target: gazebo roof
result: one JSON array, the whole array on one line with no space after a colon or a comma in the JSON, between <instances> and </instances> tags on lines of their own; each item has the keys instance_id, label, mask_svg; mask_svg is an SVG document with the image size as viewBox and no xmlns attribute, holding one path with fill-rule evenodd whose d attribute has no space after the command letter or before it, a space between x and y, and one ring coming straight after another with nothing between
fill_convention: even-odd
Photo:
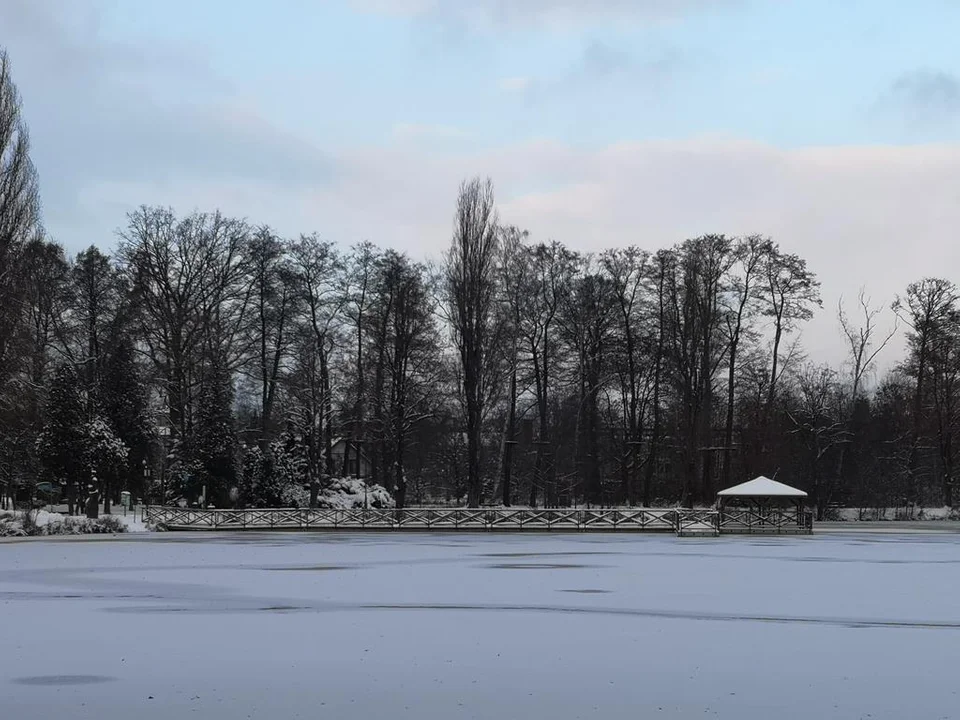
<instances>
[{"instance_id":1,"label":"gazebo roof","mask_svg":"<svg viewBox=\"0 0 960 720\"><path fill-rule=\"evenodd\" d=\"M807 497L807 493L803 491L765 477L761 476L754 479L718 492L718 497L791 497L796 498Z\"/></svg>"}]
</instances>

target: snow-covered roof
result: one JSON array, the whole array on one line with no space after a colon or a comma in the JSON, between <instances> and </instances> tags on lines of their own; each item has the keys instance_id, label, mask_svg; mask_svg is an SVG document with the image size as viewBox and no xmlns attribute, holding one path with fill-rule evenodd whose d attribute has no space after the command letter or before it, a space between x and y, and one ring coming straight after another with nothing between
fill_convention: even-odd
<instances>
[{"instance_id":1,"label":"snow-covered roof","mask_svg":"<svg viewBox=\"0 0 960 720\"><path fill-rule=\"evenodd\" d=\"M765 477L761 476L754 479L718 492L718 497L807 497L807 493L803 491Z\"/></svg>"}]
</instances>

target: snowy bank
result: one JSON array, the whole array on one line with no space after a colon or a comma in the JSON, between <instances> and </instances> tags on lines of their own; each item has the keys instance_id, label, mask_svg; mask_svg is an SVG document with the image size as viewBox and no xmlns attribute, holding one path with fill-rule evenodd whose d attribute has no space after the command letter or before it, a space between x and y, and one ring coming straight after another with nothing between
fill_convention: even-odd
<instances>
[{"instance_id":1,"label":"snowy bank","mask_svg":"<svg viewBox=\"0 0 960 720\"><path fill-rule=\"evenodd\" d=\"M829 511L829 519L847 522L900 521L926 520L931 521L955 521L960 520L960 510L945 506L943 507L934 507L914 508L909 512L904 508L841 508Z\"/></svg>"},{"instance_id":2,"label":"snowy bank","mask_svg":"<svg viewBox=\"0 0 960 720\"><path fill-rule=\"evenodd\" d=\"M23 511L0 511L0 537L49 536L59 535L112 534L127 532L143 532L147 530L143 523L132 513L126 516L120 515L102 515L95 520L82 516L72 516L41 510L28 513Z\"/></svg>"}]
</instances>

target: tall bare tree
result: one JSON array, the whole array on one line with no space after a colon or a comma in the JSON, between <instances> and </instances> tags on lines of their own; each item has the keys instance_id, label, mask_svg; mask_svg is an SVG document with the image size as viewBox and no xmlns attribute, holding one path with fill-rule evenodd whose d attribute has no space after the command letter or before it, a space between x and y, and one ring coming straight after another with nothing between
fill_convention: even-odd
<instances>
[{"instance_id":1,"label":"tall bare tree","mask_svg":"<svg viewBox=\"0 0 960 720\"><path fill-rule=\"evenodd\" d=\"M882 311L882 307L872 307L864 289L861 288L858 295L858 307L861 318L860 324L856 324L846 311L841 297L838 303L838 320L847 346L849 367L849 395L846 399L844 417L849 437L853 436L852 426L858 405L864 394L864 381L873 368L877 358L897 332L898 326L897 321L885 335L878 336L878 319ZM850 447L848 443L843 443L840 448L837 470L838 481L843 484Z\"/></svg>"},{"instance_id":2,"label":"tall bare tree","mask_svg":"<svg viewBox=\"0 0 960 720\"><path fill-rule=\"evenodd\" d=\"M362 242L354 247L347 261L344 314L349 324L354 346L353 357L353 374L352 435L355 442L355 451L359 456L367 440L368 400L368 372L366 351L370 310L374 300L374 288L381 251L370 242ZM343 474L347 472L350 462L351 442L346 442L343 462Z\"/></svg>"},{"instance_id":3,"label":"tall bare tree","mask_svg":"<svg viewBox=\"0 0 960 720\"><path fill-rule=\"evenodd\" d=\"M509 386L507 392L507 406L501 453L501 498L504 505L508 507L512 505L514 485L513 480L514 452L517 442L517 407L519 391L520 354L519 347L524 295L529 289L527 257L522 244L529 234L514 227L502 228L501 255L499 263L501 313L504 325L504 334L502 348L509 378Z\"/></svg>"},{"instance_id":4,"label":"tall bare tree","mask_svg":"<svg viewBox=\"0 0 960 720\"><path fill-rule=\"evenodd\" d=\"M733 250L734 261L729 282L725 292L725 329L728 343L727 358L728 370L725 426L721 483L726 488L731 484L731 474L738 352L746 329L745 325L752 315L757 298L757 285L761 280L763 265L768 253L772 251L772 243L758 234L736 240Z\"/></svg>"},{"instance_id":5,"label":"tall bare tree","mask_svg":"<svg viewBox=\"0 0 960 720\"><path fill-rule=\"evenodd\" d=\"M8 389L7 385L17 368L20 360L17 342L22 320L21 303L24 291L23 262L23 247L34 234L40 224L40 205L37 174L29 155L30 145L28 130L21 116L21 99L12 78L11 65L6 51L0 49L0 308L4 308L0 315L0 401Z\"/></svg>"},{"instance_id":6,"label":"tall bare tree","mask_svg":"<svg viewBox=\"0 0 960 720\"><path fill-rule=\"evenodd\" d=\"M621 499L632 505L636 502L637 474L641 468L640 449L644 428L644 418L651 376L648 360L650 332L644 333L643 324L645 320L649 323L649 312L650 298L648 294L649 254L631 245L627 248L605 251L601 257L601 263L612 284L618 315L619 332L622 339L619 367L624 446L621 462Z\"/></svg>"},{"instance_id":7,"label":"tall bare tree","mask_svg":"<svg viewBox=\"0 0 960 720\"><path fill-rule=\"evenodd\" d=\"M536 444L534 475L530 483L529 504L536 507L538 494L542 489L546 505L555 503L555 480L556 466L551 460L555 446L551 433L551 404L553 399L555 364L560 349L556 325L557 315L564 298L570 289L575 270L576 255L559 243L555 241L524 247L528 257L530 283L523 307L520 331L523 339L523 348L533 379L539 432Z\"/></svg>"},{"instance_id":8,"label":"tall bare tree","mask_svg":"<svg viewBox=\"0 0 960 720\"><path fill-rule=\"evenodd\" d=\"M945 333L947 327L955 318L960 295L954 282L941 278L926 278L908 285L905 295L897 297L892 307L900 319L908 328L907 338L909 355L906 362L906 371L915 378L911 420L912 424L906 473L906 504L911 507L919 501L918 484L920 469L920 448L924 415L924 403L927 398L927 378L929 374L931 360L939 337Z\"/></svg>"},{"instance_id":9,"label":"tall bare tree","mask_svg":"<svg viewBox=\"0 0 960 720\"><path fill-rule=\"evenodd\" d=\"M293 264L305 307L307 332L311 335L313 351L316 355L319 367L320 393L319 415L316 419L324 462L324 471L329 475L335 475L332 452L333 434L333 406L331 382L330 357L335 345L335 337L341 317L341 311L345 300L341 284L341 260L332 243L320 240L316 235L302 236L292 249Z\"/></svg>"},{"instance_id":10,"label":"tall bare tree","mask_svg":"<svg viewBox=\"0 0 960 720\"><path fill-rule=\"evenodd\" d=\"M820 285L814 273L807 268L806 261L798 255L784 252L775 244L765 256L764 271L764 291L762 295L765 315L770 318L773 326L773 336L767 400L768 411L772 408L780 375L781 346L785 335L795 328L798 323L812 318L813 309L821 306Z\"/></svg>"},{"instance_id":11,"label":"tall bare tree","mask_svg":"<svg viewBox=\"0 0 960 720\"><path fill-rule=\"evenodd\" d=\"M406 468L408 442L413 429L429 415L433 395L438 384L439 353L433 306L430 299L432 294L424 267L393 251L388 251L381 265L382 271L379 283L383 309L389 308L386 354L389 378L388 420L385 430L391 441L390 453L393 467L396 505L401 508L406 505L408 486Z\"/></svg>"},{"instance_id":12,"label":"tall bare tree","mask_svg":"<svg viewBox=\"0 0 960 720\"><path fill-rule=\"evenodd\" d=\"M492 181L476 178L462 184L459 192L452 243L446 257L445 274L448 313L461 367L462 392L467 440L468 470L468 506L477 507L483 501L481 470L482 421L488 397L495 388L492 378L493 365L498 359L494 346L496 333L496 273L498 253L498 224Z\"/></svg>"},{"instance_id":13,"label":"tall bare tree","mask_svg":"<svg viewBox=\"0 0 960 720\"><path fill-rule=\"evenodd\" d=\"M129 215L127 228L120 233L119 257L134 293L140 334L155 370L163 382L163 389L174 434L181 435L188 429L203 377L202 366L215 361L226 373L233 372L249 351L240 340L246 321L252 285L246 281L247 268L245 255L248 230L244 223L215 214L194 214L179 220L170 209L142 207Z\"/></svg>"},{"instance_id":14,"label":"tall bare tree","mask_svg":"<svg viewBox=\"0 0 960 720\"><path fill-rule=\"evenodd\" d=\"M295 274L289 259L286 246L268 227L261 227L252 235L249 248L250 283L253 291L249 346L255 347L253 369L260 392L260 421L259 444L262 451L268 455L275 432L275 408L284 365L289 356L294 324L299 307Z\"/></svg>"},{"instance_id":15,"label":"tall bare tree","mask_svg":"<svg viewBox=\"0 0 960 720\"><path fill-rule=\"evenodd\" d=\"M606 375L610 370L610 351L613 344L619 302L610 277L591 268L587 257L580 273L573 281L570 291L565 297L560 316L560 323L566 341L575 352L579 391L577 419L577 451L581 482L584 489L584 496L588 503L600 504L605 500L602 483L602 461L599 442L600 428L599 396L606 381Z\"/></svg>"}]
</instances>

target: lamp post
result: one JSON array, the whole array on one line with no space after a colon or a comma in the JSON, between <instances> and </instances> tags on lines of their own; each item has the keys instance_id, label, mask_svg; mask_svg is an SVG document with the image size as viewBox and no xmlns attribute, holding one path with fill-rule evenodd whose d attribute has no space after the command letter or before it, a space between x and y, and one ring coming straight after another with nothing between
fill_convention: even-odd
<instances>
[{"instance_id":1,"label":"lamp post","mask_svg":"<svg viewBox=\"0 0 960 720\"><path fill-rule=\"evenodd\" d=\"M144 494L149 489L149 485L151 473L151 469L145 457L142 461L143 490Z\"/></svg>"}]
</instances>

